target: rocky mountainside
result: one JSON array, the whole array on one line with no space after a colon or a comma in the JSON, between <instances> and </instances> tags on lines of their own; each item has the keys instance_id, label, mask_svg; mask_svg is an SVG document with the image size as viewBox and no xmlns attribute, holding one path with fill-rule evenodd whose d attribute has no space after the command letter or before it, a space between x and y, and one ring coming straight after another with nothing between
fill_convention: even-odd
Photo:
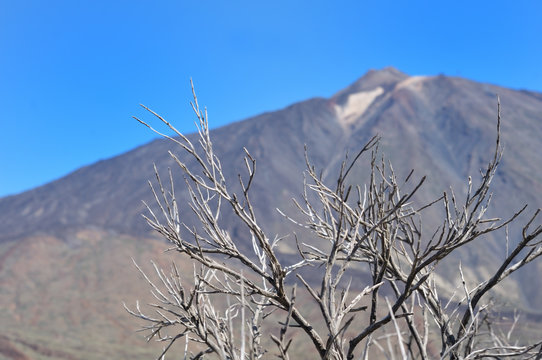
<instances>
[{"instance_id":1,"label":"rocky mountainside","mask_svg":"<svg viewBox=\"0 0 542 360\"><path fill-rule=\"evenodd\" d=\"M316 98L295 104L281 110L260 115L213 131L215 151L220 156L227 180L236 185L238 173L243 173L243 146L259 161L252 197L258 215L270 233L284 235L293 230L276 211L295 212L291 199L302 193L305 143L311 160L332 184L346 152L353 153L376 133L382 137L380 149L392 162L397 173L402 177L415 168L415 176L427 175L429 179L415 201L422 203L437 197L451 186L459 197L464 193L467 176L472 175L474 180L493 154L496 134L497 93L502 103L502 136L505 147L504 158L494 184L494 215L507 217L528 202L530 211L542 206L542 93L519 91L448 76L408 76L392 67L377 71L370 71L353 84L328 99ZM163 175L171 166L178 181L177 195L184 197L182 175L166 152L170 150L187 159L170 141L159 139L121 155L80 169L63 178L25 193L0 199L0 304L12 310L2 316L1 321L16 332L0 333L0 359L2 344L22 353L29 340L21 340L22 333L37 334L33 339L34 347L47 341L40 329L47 329L52 318L59 319L70 313L71 318L55 325L57 340L68 337L77 345L82 334L102 328L116 328L127 337L119 303L110 306L107 299L132 301L138 292L137 287L123 283L130 249L144 260L146 254L156 254L156 246L164 244L154 240L140 214L144 212L142 201L154 203L146 181L153 178L153 161ZM459 258L464 267L470 266L474 277L485 274L503 257L506 249L503 239L494 238L475 244L456 255L457 261L442 265L443 278L454 277ZM502 297L535 314L542 301L542 280L537 276L542 270L541 264L534 264L506 284ZM243 239L243 234L229 215L225 214L223 220L233 235ZM64 291L68 294L84 294L87 307L59 296ZM352 181L365 182L366 171L361 165L353 174ZM427 214L427 232L437 225L439 213ZM183 207L184 220L191 222L191 210ZM517 237L519 227L510 229L512 240ZM43 352L31 351L38 358L49 358ZM126 254L122 260L110 254ZM119 239L130 242L123 247ZM51 294L52 282L56 290Z\"/></svg>"}]
</instances>

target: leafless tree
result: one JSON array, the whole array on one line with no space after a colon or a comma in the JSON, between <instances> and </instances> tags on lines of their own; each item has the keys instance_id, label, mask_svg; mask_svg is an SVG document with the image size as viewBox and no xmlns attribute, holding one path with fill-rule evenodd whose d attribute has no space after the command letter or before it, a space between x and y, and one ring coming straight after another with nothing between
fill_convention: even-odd
<instances>
[{"instance_id":1,"label":"leafless tree","mask_svg":"<svg viewBox=\"0 0 542 360\"><path fill-rule=\"evenodd\" d=\"M155 301L146 312L138 304L128 312L143 320L147 338L165 342L166 346L158 358L163 358L177 339L185 342L184 358L198 359L210 354L223 359L256 359L274 355L286 360L291 356L293 335L302 333L321 359L346 359L380 357L469 359L488 358L542 358L542 341L526 344L516 342L510 332L503 332L492 324L484 297L505 278L542 254L540 235L542 227L535 224L539 210L534 213L523 228L521 239L491 276L474 287L469 287L460 266L462 288L455 294L444 299L433 275L438 264L455 250L507 226L525 211L525 207L506 220L486 216L491 200L490 185L502 156L500 133L500 104L498 105L497 134L494 154L477 183L468 178L466 198L459 200L451 190L424 206L414 207L413 197L422 187L425 177L415 181L412 171L403 183L398 180L392 166L378 154L378 137L372 138L349 163L345 160L334 185L326 184L306 154L306 178L303 196L295 204L300 212L294 217L279 213L311 233L311 241L295 240L300 260L286 265L279 254L282 238L266 233L256 215L250 194L256 171L256 161L245 148L246 175L239 177L241 192L237 195L226 182L219 156L214 152L205 111L201 111L195 93L192 108L198 120L199 141L195 144L152 110L144 107L177 134L176 138L162 134L143 121L136 119L183 149L197 163L198 169L190 168L174 154L170 154L185 175L191 208L199 221L199 227L189 227L180 219L171 170L167 185L156 171L156 184L151 186L157 206L148 206L147 223L173 245L173 249L195 261L193 277L184 277L174 265L169 273L155 265L157 280L152 280L138 267L149 284ZM253 253L244 253L238 239L233 239L219 222L223 211L231 211L251 235ZM365 186L348 183L348 175L363 156L370 156L369 181ZM421 230L423 213L429 208L443 212L442 224L428 238ZM310 266L321 275L320 282L305 280L303 270ZM318 318L307 314L306 298L318 307ZM301 293L305 294L304 303L298 303ZM351 276L362 272L369 276Z\"/></svg>"}]
</instances>

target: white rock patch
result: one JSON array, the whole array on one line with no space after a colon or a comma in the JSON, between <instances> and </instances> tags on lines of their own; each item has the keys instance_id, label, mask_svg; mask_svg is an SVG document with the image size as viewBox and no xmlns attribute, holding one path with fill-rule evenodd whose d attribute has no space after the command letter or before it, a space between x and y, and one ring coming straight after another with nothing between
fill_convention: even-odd
<instances>
[{"instance_id":1,"label":"white rock patch","mask_svg":"<svg viewBox=\"0 0 542 360\"><path fill-rule=\"evenodd\" d=\"M342 106L335 105L335 109L338 116L341 122L345 125L351 124L362 115L373 102L375 98L382 94L385 90L381 87L378 87L372 90L356 93L349 95L346 104Z\"/></svg>"},{"instance_id":2,"label":"white rock patch","mask_svg":"<svg viewBox=\"0 0 542 360\"><path fill-rule=\"evenodd\" d=\"M412 76L402 81L396 85L395 90L400 90L398 89L404 88L419 89L426 78L429 78L426 76Z\"/></svg>"}]
</instances>

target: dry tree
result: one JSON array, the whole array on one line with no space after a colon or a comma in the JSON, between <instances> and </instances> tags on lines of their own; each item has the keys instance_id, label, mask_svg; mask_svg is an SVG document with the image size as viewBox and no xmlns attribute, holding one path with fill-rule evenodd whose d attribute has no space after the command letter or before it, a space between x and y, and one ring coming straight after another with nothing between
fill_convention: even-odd
<instances>
[{"instance_id":1,"label":"dry tree","mask_svg":"<svg viewBox=\"0 0 542 360\"><path fill-rule=\"evenodd\" d=\"M506 220L486 217L491 198L490 186L502 156L500 133L500 103L498 108L495 150L477 185L468 177L466 198L460 199L451 191L423 206L414 207L413 197L422 187L425 177L415 181L412 171L403 183L398 180L392 166L377 154L379 138L373 137L350 162L345 161L333 186L325 182L306 156L306 177L302 199L294 202L300 214L295 218L279 213L311 233L313 242L295 239L300 261L287 264L281 259L279 245L283 238L265 233L256 214L250 195L257 162L245 148L246 176L239 176L240 194L234 193L226 182L220 158L214 152L205 111L201 111L192 86L194 100L191 104L197 119L199 141L195 144L152 110L145 108L176 133L175 137L162 134L140 119L136 119L184 150L197 165L197 169L190 168L173 153L169 153L184 174L190 199L189 204L199 223L198 227L187 227L180 218L171 169L167 185L156 169L156 184L151 186L157 206L147 206L146 221L178 251L195 262L193 276L183 276L174 264L168 273L154 264L158 280L152 280L138 267L150 286L155 301L146 312L137 302L135 308L124 307L143 322L147 338L165 342L164 351L157 357L162 360L177 340L184 341L184 359L198 359L209 355L223 359L257 359L272 356L289 359L294 347L293 334L303 334L321 359L347 359L376 357L414 359L542 358L542 341L523 345L492 325L484 297L505 278L542 254L541 225L536 225L539 209L534 213L523 228L521 239L491 276L469 289L460 266L462 290L445 299L433 275L438 264L455 250L491 233L506 227L525 211L525 207ZM253 253L249 253L220 223L221 212L231 211L250 235ZM429 237L421 232L422 214L427 208L440 207L443 214L441 225ZM348 176L363 156L369 156L369 181L363 186L349 183ZM308 281L303 274L303 269L315 264L320 281ZM307 315L307 298L318 307L317 315ZM366 276L350 276L361 271Z\"/></svg>"}]
</instances>

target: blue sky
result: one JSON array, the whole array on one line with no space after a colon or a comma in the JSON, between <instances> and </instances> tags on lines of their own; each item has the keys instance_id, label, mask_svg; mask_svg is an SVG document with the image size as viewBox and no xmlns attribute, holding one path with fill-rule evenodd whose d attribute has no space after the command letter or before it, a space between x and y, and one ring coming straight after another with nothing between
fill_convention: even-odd
<instances>
[{"instance_id":1,"label":"blue sky","mask_svg":"<svg viewBox=\"0 0 542 360\"><path fill-rule=\"evenodd\" d=\"M456 1L452 2L418 1L231 1L49 0L0 0L0 196L18 193L58 178L84 165L119 154L151 140L156 137L133 119L131 115L146 116L137 104L143 103L165 116L184 132L192 132L194 128L189 105L190 95L189 78L194 79L200 102L208 107L212 128L267 111L271 111L314 96L329 96L357 79L370 69L393 66L410 75L433 75L441 73L517 88L542 91L542 1Z\"/></svg>"}]
</instances>

